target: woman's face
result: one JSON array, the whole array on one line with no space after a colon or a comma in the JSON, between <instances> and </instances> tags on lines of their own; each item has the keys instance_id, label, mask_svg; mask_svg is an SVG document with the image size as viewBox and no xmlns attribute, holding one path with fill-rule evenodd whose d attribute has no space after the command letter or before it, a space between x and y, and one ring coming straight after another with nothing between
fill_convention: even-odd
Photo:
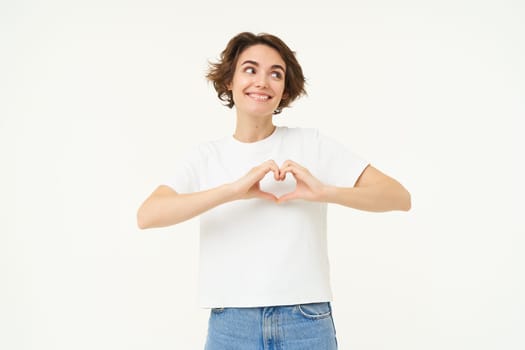
<instances>
[{"instance_id":1,"label":"woman's face","mask_svg":"<svg viewBox=\"0 0 525 350\"><path fill-rule=\"evenodd\" d=\"M233 98L238 114L246 115L267 116L271 116L278 106L283 96L285 85L285 77L286 65L278 52L274 49L266 45L259 44L246 48L239 56L232 81L227 88L232 91Z\"/></svg>"}]
</instances>

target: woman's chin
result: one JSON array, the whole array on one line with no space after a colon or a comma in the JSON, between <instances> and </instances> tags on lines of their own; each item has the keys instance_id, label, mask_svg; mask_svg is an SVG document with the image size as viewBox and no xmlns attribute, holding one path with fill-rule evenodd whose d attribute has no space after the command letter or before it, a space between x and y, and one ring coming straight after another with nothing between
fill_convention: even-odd
<instances>
[{"instance_id":1,"label":"woman's chin","mask_svg":"<svg viewBox=\"0 0 525 350\"><path fill-rule=\"evenodd\" d=\"M269 117L273 116L273 113L277 107L273 108L273 106L269 107L270 106L257 106L249 108L237 109L238 114L240 114L255 117Z\"/></svg>"}]
</instances>

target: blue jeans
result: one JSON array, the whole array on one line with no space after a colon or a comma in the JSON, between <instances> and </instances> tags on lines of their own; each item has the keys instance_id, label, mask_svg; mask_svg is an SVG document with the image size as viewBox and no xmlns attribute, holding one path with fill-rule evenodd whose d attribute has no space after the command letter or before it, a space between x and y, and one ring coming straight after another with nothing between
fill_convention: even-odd
<instances>
[{"instance_id":1,"label":"blue jeans","mask_svg":"<svg viewBox=\"0 0 525 350\"><path fill-rule=\"evenodd\" d=\"M283 306L243 308L211 308L205 350L337 350L337 344L335 327L332 316L332 310L330 302L315 303Z\"/></svg>"}]
</instances>

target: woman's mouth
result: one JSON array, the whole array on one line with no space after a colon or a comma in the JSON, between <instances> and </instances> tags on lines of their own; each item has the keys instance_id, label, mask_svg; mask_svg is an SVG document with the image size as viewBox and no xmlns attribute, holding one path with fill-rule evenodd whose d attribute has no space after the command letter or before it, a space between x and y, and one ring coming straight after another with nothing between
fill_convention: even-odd
<instances>
[{"instance_id":1,"label":"woman's mouth","mask_svg":"<svg viewBox=\"0 0 525 350\"><path fill-rule=\"evenodd\" d=\"M266 101L272 98L271 97L271 96L265 94L255 93L247 93L246 95L253 99L257 101Z\"/></svg>"}]
</instances>

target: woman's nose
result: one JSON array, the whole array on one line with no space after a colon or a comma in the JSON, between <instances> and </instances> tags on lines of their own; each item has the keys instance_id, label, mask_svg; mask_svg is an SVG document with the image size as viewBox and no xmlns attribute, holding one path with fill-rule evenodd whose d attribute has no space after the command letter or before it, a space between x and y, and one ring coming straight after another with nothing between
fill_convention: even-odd
<instances>
[{"instance_id":1,"label":"woman's nose","mask_svg":"<svg viewBox=\"0 0 525 350\"><path fill-rule=\"evenodd\" d=\"M264 75L260 75L255 77L256 81L255 82L256 87L262 88L267 86L267 82L266 77L262 76Z\"/></svg>"}]
</instances>

